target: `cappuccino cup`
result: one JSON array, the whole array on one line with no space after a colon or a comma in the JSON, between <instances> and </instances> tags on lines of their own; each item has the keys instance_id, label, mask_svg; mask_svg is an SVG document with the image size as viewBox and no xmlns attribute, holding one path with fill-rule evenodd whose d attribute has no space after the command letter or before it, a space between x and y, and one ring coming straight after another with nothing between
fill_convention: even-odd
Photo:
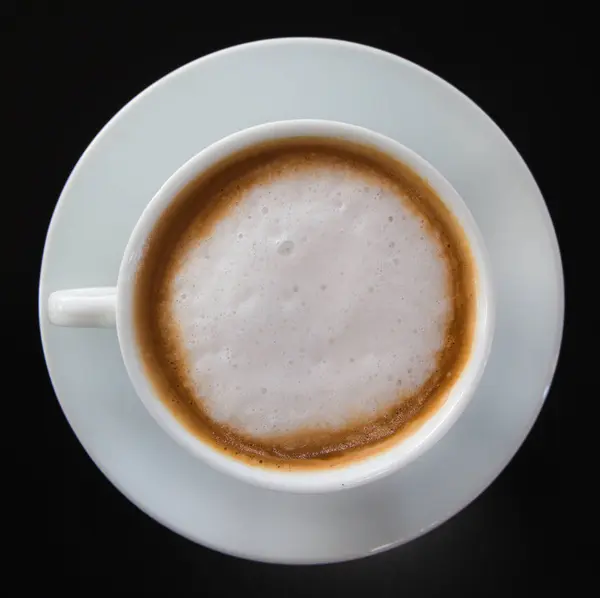
<instances>
[{"instance_id":1,"label":"cappuccino cup","mask_svg":"<svg viewBox=\"0 0 600 598\"><path fill-rule=\"evenodd\" d=\"M399 470L435 445L457 420L477 388L489 355L494 329L494 300L489 261L480 231L462 198L433 166L404 145L368 129L335 121L293 120L263 124L235 133L203 149L178 169L152 197L131 233L120 266L116 286L55 291L48 298L48 318L54 325L76 327L115 327L124 364L138 397L162 429L192 455L221 472L259 486L282 491L317 493L355 487Z\"/></svg>"}]
</instances>

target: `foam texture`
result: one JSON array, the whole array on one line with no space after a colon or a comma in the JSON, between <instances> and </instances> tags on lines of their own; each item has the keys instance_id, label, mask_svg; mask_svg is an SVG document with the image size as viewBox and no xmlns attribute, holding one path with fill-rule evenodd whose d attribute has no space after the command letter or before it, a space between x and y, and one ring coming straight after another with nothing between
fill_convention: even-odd
<instances>
[{"instance_id":1,"label":"foam texture","mask_svg":"<svg viewBox=\"0 0 600 598\"><path fill-rule=\"evenodd\" d=\"M443 342L451 304L447 296L448 271L438 240L426 228L418 212L392 190L344 169L316 168L281 176L248 189L242 201L216 224L209 237L191 245L171 283L171 314L179 326L191 377L199 401L211 418L249 436L264 438L310 429L339 430L361 418L373 418L418 389L432 373Z\"/></svg>"}]
</instances>

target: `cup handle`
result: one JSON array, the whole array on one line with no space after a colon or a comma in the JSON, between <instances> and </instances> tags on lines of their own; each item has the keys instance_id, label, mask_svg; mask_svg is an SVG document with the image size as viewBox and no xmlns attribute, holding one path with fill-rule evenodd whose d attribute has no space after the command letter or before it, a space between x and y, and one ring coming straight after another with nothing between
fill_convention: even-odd
<instances>
[{"instance_id":1,"label":"cup handle","mask_svg":"<svg viewBox=\"0 0 600 598\"><path fill-rule=\"evenodd\" d=\"M73 289L57 291L50 295L48 301L48 317L51 323L59 326L97 328L114 328L116 324L116 287L96 287L92 288Z\"/></svg>"}]
</instances>

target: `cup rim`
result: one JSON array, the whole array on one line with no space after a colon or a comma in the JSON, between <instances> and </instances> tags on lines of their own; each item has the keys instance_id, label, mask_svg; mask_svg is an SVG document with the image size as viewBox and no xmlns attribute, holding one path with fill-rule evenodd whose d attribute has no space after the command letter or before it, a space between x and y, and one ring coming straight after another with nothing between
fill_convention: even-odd
<instances>
[{"instance_id":1,"label":"cup rim","mask_svg":"<svg viewBox=\"0 0 600 598\"><path fill-rule=\"evenodd\" d=\"M117 285L117 334L126 370L139 398L158 424L178 443L194 456L216 469L257 486L299 493L321 493L361 485L390 474L412 462L442 438L457 420L470 401L481 378L490 353L495 321L495 307L490 262L481 232L463 199L439 171L413 150L386 136L366 128L338 121L314 119L296 119L264 123L235 132L202 149L176 170L159 189L143 211L130 236L120 266ZM246 464L215 449L185 428L158 396L146 375L136 342L133 314L133 292L136 271L153 227L171 202L188 183L204 171L234 152L265 141L296 136L334 137L373 146L403 162L428 182L459 221L471 250L477 278L477 313L470 356L442 404L413 431L382 451L347 465L328 469L285 471Z\"/></svg>"}]
</instances>

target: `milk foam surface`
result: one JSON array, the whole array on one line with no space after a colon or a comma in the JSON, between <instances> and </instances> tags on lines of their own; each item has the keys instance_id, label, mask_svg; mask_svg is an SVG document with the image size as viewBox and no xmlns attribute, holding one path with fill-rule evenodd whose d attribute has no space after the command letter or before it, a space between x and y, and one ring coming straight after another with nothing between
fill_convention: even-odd
<instances>
[{"instance_id":1,"label":"milk foam surface","mask_svg":"<svg viewBox=\"0 0 600 598\"><path fill-rule=\"evenodd\" d=\"M286 174L248 189L239 204L215 225L209 236L189 246L171 283L169 309L180 330L192 382L204 410L214 420L253 437L265 438L307 430L338 430L364 417L371 419L415 392L435 370L437 353L443 346L451 303L448 297L448 270L439 242L407 200L400 200L395 190L343 169L313 167L307 171Z\"/></svg>"}]
</instances>

